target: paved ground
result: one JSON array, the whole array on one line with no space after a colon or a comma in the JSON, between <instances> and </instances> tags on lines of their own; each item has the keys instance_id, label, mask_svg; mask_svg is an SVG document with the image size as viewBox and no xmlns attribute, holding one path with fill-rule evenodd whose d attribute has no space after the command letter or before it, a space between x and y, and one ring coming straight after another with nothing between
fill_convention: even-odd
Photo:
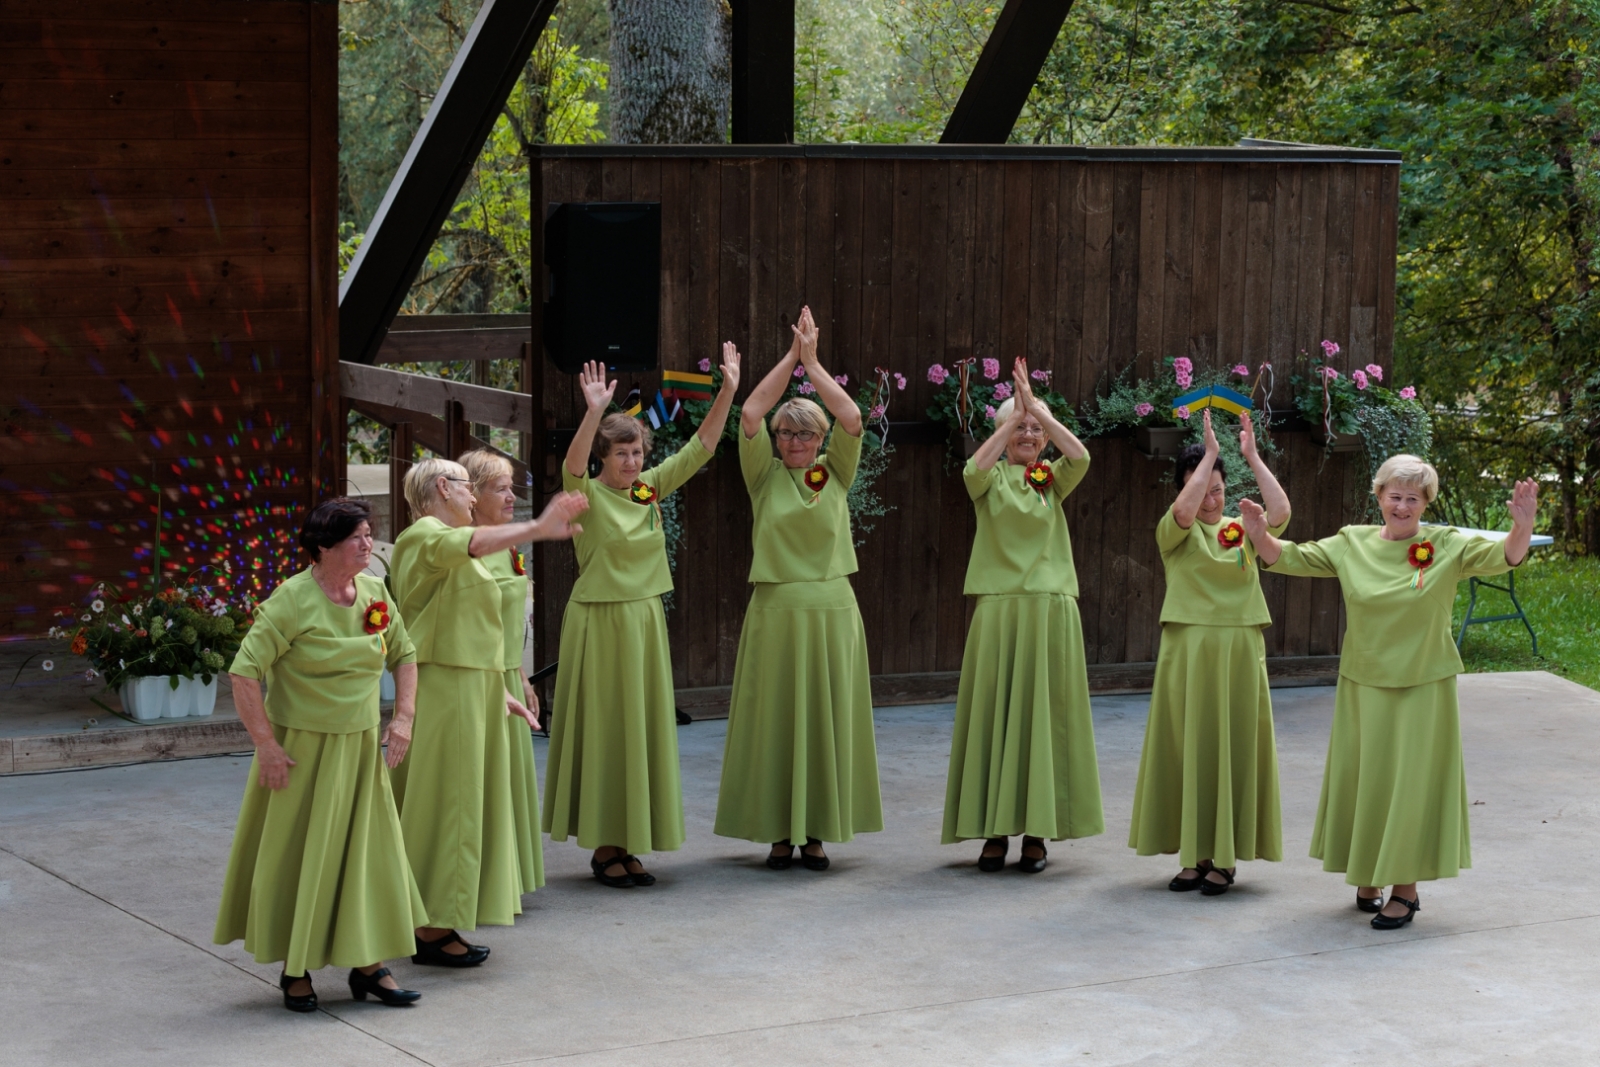
<instances>
[{"instance_id":1,"label":"paved ground","mask_svg":"<svg viewBox=\"0 0 1600 1067\"><path fill-rule=\"evenodd\" d=\"M247 761L223 758L0 779L0 1036L7 1065L516 1064L558 1059L573 1064L1366 1064L1593 1064L1600 1042L1600 910L1592 892L1600 877L1600 695L1544 673L1463 677L1463 705L1477 870L1423 888L1424 911L1407 931L1380 935L1352 905L1352 891L1305 857L1332 705L1331 689L1277 690L1288 860L1245 865L1239 887L1221 899L1166 892L1173 861L1135 858L1124 844L1144 715L1143 697L1105 697L1094 702L1109 829L1101 838L1056 847L1044 875L978 874L975 845L937 845L951 706L880 710L879 739L888 830L835 848L832 872L767 872L760 849L710 835L724 724L706 721L681 729L690 842L682 852L656 857L657 887L619 892L596 884L571 843L547 849L551 879L516 926L480 932L496 955L483 970L456 974L398 964L401 981L426 992L421 1006L403 1011L350 1002L338 971L316 975L326 1012L304 1018L281 1010L271 967L207 942Z\"/></svg>"}]
</instances>

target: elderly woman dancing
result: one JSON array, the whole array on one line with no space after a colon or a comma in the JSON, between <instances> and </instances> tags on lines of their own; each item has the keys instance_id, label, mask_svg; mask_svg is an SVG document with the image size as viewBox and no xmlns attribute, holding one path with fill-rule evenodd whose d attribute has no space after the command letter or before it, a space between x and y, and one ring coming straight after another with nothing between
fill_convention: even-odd
<instances>
[{"instance_id":1,"label":"elderly woman dancing","mask_svg":"<svg viewBox=\"0 0 1600 1067\"><path fill-rule=\"evenodd\" d=\"M506 715L503 720L508 732L512 810L523 894L531 893L545 884L537 782L529 725L520 715ZM504 640L502 661L506 693L523 701L536 720L539 716L538 696L522 672L522 656L527 637L529 581L524 556L516 546L485 556L481 562L493 577L499 589ZM459 460L473 480L471 489L475 498L474 521L478 527L500 526L513 521L516 498L511 460L490 449L477 449L463 454Z\"/></svg>"},{"instance_id":2,"label":"elderly woman dancing","mask_svg":"<svg viewBox=\"0 0 1600 1067\"><path fill-rule=\"evenodd\" d=\"M942 842L985 839L977 867L988 873L1003 869L1011 835L1024 834L1017 870L1038 874L1047 866L1046 838L1056 841L1100 834L1104 826L1072 547L1062 504L1088 471L1090 460L1085 445L1032 393L1026 361L1018 359L1013 366L1013 395L996 410L994 431L965 466L963 477L978 518L963 591L977 601L963 656L948 774ZM1051 443L1063 457L1055 466L1041 457Z\"/></svg>"},{"instance_id":3,"label":"elderly woman dancing","mask_svg":"<svg viewBox=\"0 0 1600 1067\"><path fill-rule=\"evenodd\" d=\"M468 944L458 933L482 925L510 925L521 911L523 855L519 848L507 715L517 715L526 727L534 716L505 686L501 589L485 563L522 542L564 539L581 531L575 520L588 506L578 494L557 494L537 521L474 527L471 479L459 463L434 457L415 464L404 480L407 502L419 518L398 537L392 555L390 582L416 642L419 663L416 730L412 748L394 774L407 850L431 925L418 928L415 963L457 967L477 966L489 956L489 948Z\"/></svg>"},{"instance_id":4,"label":"elderly woman dancing","mask_svg":"<svg viewBox=\"0 0 1600 1067\"><path fill-rule=\"evenodd\" d=\"M791 348L753 391L742 411L739 460L753 509L753 558L749 579L754 588L743 624L736 660L714 833L771 845L766 865L777 870L791 867L797 841L806 868L821 871L831 864L822 843L850 841L855 833L883 829L865 631L848 576L857 570L846 496L857 472L864 426L859 408L817 360L818 331L808 307L802 309ZM830 439L827 415L811 400L796 397L780 405L772 416L770 437L764 418L785 389L798 363L838 423Z\"/></svg>"},{"instance_id":5,"label":"elderly woman dancing","mask_svg":"<svg viewBox=\"0 0 1600 1067\"><path fill-rule=\"evenodd\" d=\"M367 503L337 497L313 508L298 537L313 563L280 585L261 605L229 671L239 717L256 744L227 870L213 941L222 945L241 938L259 963L284 961L279 984L288 1010L309 1013L319 1006L308 972L330 964L352 968L347 979L353 996L397 1006L418 1001L420 994L399 988L381 960L415 952L413 929L426 921L424 905L410 870L384 760L393 768L406 753L412 726L417 673L415 649L380 580L364 573L373 545ZM379 681L386 663L396 677L396 714L380 740ZM270 693L263 706L262 682L271 677Z\"/></svg>"},{"instance_id":6,"label":"elderly woman dancing","mask_svg":"<svg viewBox=\"0 0 1600 1067\"><path fill-rule=\"evenodd\" d=\"M1451 637L1451 609L1460 579L1501 574L1520 564L1527 554L1537 512L1537 486L1533 479L1517 482L1508 505L1513 529L1503 542L1467 535L1451 527L1421 527L1422 515L1439 491L1436 469L1415 456L1397 454L1381 464L1371 485L1384 521L1380 526L1349 526L1320 541L1301 544L1281 542L1269 532L1265 512L1248 500L1241 503L1243 523L1263 565L1278 573L1339 579L1348 617L1327 760L1310 853L1357 888L1357 903L1377 929L1396 929L1411 922L1420 905L1417 882L1456 876L1471 860L1456 676L1464 667ZM1393 887L1387 904L1380 904L1384 886Z\"/></svg>"},{"instance_id":7,"label":"elderly woman dancing","mask_svg":"<svg viewBox=\"0 0 1600 1067\"><path fill-rule=\"evenodd\" d=\"M601 883L615 888L646 887L657 881L637 857L641 853L677 850L685 838L672 671L661 595L672 589L659 502L683 486L713 455L739 382L740 355L730 342L723 345L722 385L704 421L682 448L655 467L643 468L652 443L649 429L636 417L604 412L616 389L600 363L590 363L579 375L587 410L564 460L563 483L591 502L586 531L574 540L579 572L564 613L545 788L544 829L557 841L576 835L580 847L594 850L590 869ZM588 474L591 453L601 462L598 478Z\"/></svg>"},{"instance_id":8,"label":"elderly woman dancing","mask_svg":"<svg viewBox=\"0 0 1600 1067\"><path fill-rule=\"evenodd\" d=\"M1276 752L1262 629L1271 623L1254 559L1239 522L1226 516L1224 470L1209 410L1204 412L1203 445L1191 445L1180 454L1173 474L1180 492L1155 529L1167 581L1161 617L1162 633L1129 834L1129 846L1142 855L1178 853L1182 870L1167 887L1219 896L1233 884L1238 860L1281 860L1281 823ZM1281 534L1291 517L1288 498L1259 454L1249 414L1241 416L1240 447L1260 489L1271 534Z\"/></svg>"}]
</instances>

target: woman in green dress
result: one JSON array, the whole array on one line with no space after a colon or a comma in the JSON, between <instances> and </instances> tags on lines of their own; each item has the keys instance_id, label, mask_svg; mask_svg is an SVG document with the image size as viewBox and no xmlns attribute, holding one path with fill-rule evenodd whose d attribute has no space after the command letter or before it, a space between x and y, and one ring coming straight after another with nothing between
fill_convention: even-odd
<instances>
[{"instance_id":1,"label":"woman in green dress","mask_svg":"<svg viewBox=\"0 0 1600 1067\"><path fill-rule=\"evenodd\" d=\"M1451 614L1457 583L1467 577L1499 575L1522 563L1528 550L1537 511L1537 485L1532 479L1517 482L1507 506L1514 522L1504 541L1468 535L1450 527L1421 527L1423 512L1438 494L1439 482L1435 468L1412 455L1396 455L1382 463L1371 485L1383 518L1382 526L1346 526L1332 537L1301 544L1281 542L1268 531L1265 512L1248 500L1241 503L1242 521L1263 565L1280 574L1339 578L1347 615L1330 743L1310 854L1357 889L1357 907L1374 912L1373 927L1392 930L1409 923L1420 908L1417 882L1455 876L1472 862L1455 676L1464 669L1451 635ZM1392 887L1388 902L1379 906L1384 886Z\"/></svg>"},{"instance_id":2,"label":"woman in green dress","mask_svg":"<svg viewBox=\"0 0 1600 1067\"><path fill-rule=\"evenodd\" d=\"M520 716L508 715L503 720L508 733L513 817L523 894L531 893L545 884L537 782L529 725ZM539 704L536 692L523 673L523 653L528 628L529 582L523 553L515 546L482 559L500 589L505 692L522 700L536 721L539 717ZM459 460L473 480L471 488L476 501L473 518L478 527L500 526L512 522L516 503L510 459L487 448L466 452Z\"/></svg>"},{"instance_id":3,"label":"woman in green dress","mask_svg":"<svg viewBox=\"0 0 1600 1067\"><path fill-rule=\"evenodd\" d=\"M1013 368L1013 393L994 414L995 430L968 462L962 474L978 520L963 591L977 600L964 652L948 772L942 842L985 839L977 866L988 873L1002 870L1011 835L1024 835L1017 868L1026 873L1042 872L1048 863L1045 841L1099 835L1104 827L1074 561L1062 502L1086 475L1090 462L1087 447L1032 393L1026 361L1018 359ZM1052 443L1063 457L1055 466L1041 457Z\"/></svg>"},{"instance_id":4,"label":"woman in green dress","mask_svg":"<svg viewBox=\"0 0 1600 1067\"><path fill-rule=\"evenodd\" d=\"M1174 475L1180 493L1155 530L1166 576L1161 638L1128 843L1140 856L1178 853L1182 869L1167 888L1220 896L1234 883L1237 860L1282 860L1281 821L1273 721L1262 630L1271 623L1253 554L1238 521L1225 515L1226 488L1219 446L1208 410L1203 412L1203 445L1191 445L1179 456ZM1250 415L1241 415L1240 449L1259 486L1271 533L1280 535L1291 517L1288 498L1258 453Z\"/></svg>"},{"instance_id":5,"label":"woman in green dress","mask_svg":"<svg viewBox=\"0 0 1600 1067\"><path fill-rule=\"evenodd\" d=\"M563 484L591 502L585 532L573 540L579 572L564 613L546 774L543 825L554 841L576 836L580 847L593 850L590 869L600 882L614 888L645 887L657 881L638 858L640 853L677 850L685 839L673 677L661 596L672 589L659 502L684 485L713 455L739 383L740 357L734 344L723 344L722 382L708 415L682 448L655 467L644 468L652 436L641 420L622 413L604 414L617 386L600 363L588 363L579 376L587 409L564 460ZM597 478L588 474L591 454L601 462Z\"/></svg>"},{"instance_id":6,"label":"woman in green dress","mask_svg":"<svg viewBox=\"0 0 1600 1067\"><path fill-rule=\"evenodd\" d=\"M883 829L865 632L849 576L857 570L847 498L861 455L863 427L860 409L817 360L818 331L808 308L803 308L790 350L753 390L741 413L740 466L753 505L751 582L754 587L743 623L735 664L715 834L772 845L766 863L775 870L791 867L795 842L802 842L801 860L808 869L825 870L830 864L822 843L850 841L855 833ZM771 419L771 436L764 418L791 381L797 362L837 423L826 453L819 455L829 431L827 415L811 400L796 397L779 406Z\"/></svg>"},{"instance_id":7,"label":"woman in green dress","mask_svg":"<svg viewBox=\"0 0 1600 1067\"><path fill-rule=\"evenodd\" d=\"M582 530L573 520L588 507L581 495L557 494L537 521L474 527L471 479L460 463L434 457L415 463L405 478L405 497L417 519L395 540L389 578L418 650L417 719L412 747L393 779L408 853L431 925L418 927L415 963L457 967L477 966L487 958L489 949L465 942L458 933L482 925L510 925L521 911L524 859L517 840L517 805L506 716L515 714L526 728L534 722L532 714L505 686L501 589L485 563L523 542L564 539Z\"/></svg>"},{"instance_id":8,"label":"woman in green dress","mask_svg":"<svg viewBox=\"0 0 1600 1067\"><path fill-rule=\"evenodd\" d=\"M261 605L229 671L237 710L256 747L235 833L213 940L222 945L241 938L257 962L284 962L279 984L288 1010L310 1013L319 1005L308 972L329 965L352 968L347 979L353 996L395 1006L415 1002L421 994L400 989L381 960L414 952L413 929L427 918L409 866L384 760L393 768L405 754L412 727L417 674L415 649L380 580L364 573L371 556L370 510L364 502L335 497L313 509L298 537L313 563L280 585ZM380 738L380 679L386 663L396 678L395 716ZM263 704L262 683L270 679L270 693Z\"/></svg>"}]
</instances>

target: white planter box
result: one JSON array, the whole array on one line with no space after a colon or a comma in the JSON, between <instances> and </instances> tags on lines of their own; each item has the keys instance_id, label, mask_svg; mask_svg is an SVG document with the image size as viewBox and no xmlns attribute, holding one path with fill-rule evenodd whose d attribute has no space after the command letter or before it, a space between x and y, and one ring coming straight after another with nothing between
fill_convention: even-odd
<instances>
[{"instance_id":1,"label":"white planter box","mask_svg":"<svg viewBox=\"0 0 1600 1067\"><path fill-rule=\"evenodd\" d=\"M214 711L217 692L217 680L215 675L209 684L179 677L177 689L172 688L170 676L130 678L118 690L124 709L130 717L141 722L169 719L210 716Z\"/></svg>"}]
</instances>

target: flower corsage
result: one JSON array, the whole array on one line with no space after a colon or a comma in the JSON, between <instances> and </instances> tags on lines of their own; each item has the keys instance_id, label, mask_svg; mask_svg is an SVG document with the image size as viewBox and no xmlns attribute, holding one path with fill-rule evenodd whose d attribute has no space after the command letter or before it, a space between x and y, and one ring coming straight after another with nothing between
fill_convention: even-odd
<instances>
[{"instance_id":1,"label":"flower corsage","mask_svg":"<svg viewBox=\"0 0 1600 1067\"><path fill-rule=\"evenodd\" d=\"M657 488L648 484L637 480L632 483L629 493L629 498L636 503L650 508L650 529L655 530L659 512Z\"/></svg>"},{"instance_id":2,"label":"flower corsage","mask_svg":"<svg viewBox=\"0 0 1600 1067\"><path fill-rule=\"evenodd\" d=\"M1028 464L1025 469L1024 475L1026 484L1038 493L1043 503L1054 480L1053 471L1049 463L1041 460Z\"/></svg>"},{"instance_id":3,"label":"flower corsage","mask_svg":"<svg viewBox=\"0 0 1600 1067\"><path fill-rule=\"evenodd\" d=\"M365 632L369 635L378 635L380 639L380 645L386 657L387 647L385 633L391 621L387 603L381 600L371 602L363 612L363 624Z\"/></svg>"},{"instance_id":4,"label":"flower corsage","mask_svg":"<svg viewBox=\"0 0 1600 1067\"><path fill-rule=\"evenodd\" d=\"M1235 550L1238 564L1242 570L1245 565L1243 545L1245 537L1245 533L1240 523L1236 521L1230 521L1219 529L1217 539L1222 548Z\"/></svg>"},{"instance_id":5,"label":"flower corsage","mask_svg":"<svg viewBox=\"0 0 1600 1067\"><path fill-rule=\"evenodd\" d=\"M1425 570L1435 562L1436 554L1431 542L1426 540L1410 545L1408 551L1408 562L1414 569L1414 574L1410 584L1413 589L1421 590L1423 586L1423 577Z\"/></svg>"},{"instance_id":6,"label":"flower corsage","mask_svg":"<svg viewBox=\"0 0 1600 1067\"><path fill-rule=\"evenodd\" d=\"M518 576L524 576L526 572L525 558L523 554L513 546L509 551L514 574Z\"/></svg>"},{"instance_id":7,"label":"flower corsage","mask_svg":"<svg viewBox=\"0 0 1600 1067\"><path fill-rule=\"evenodd\" d=\"M820 463L804 471L803 480L807 488L813 492L811 503L815 503L822 490L826 485L829 479L829 473Z\"/></svg>"}]
</instances>

